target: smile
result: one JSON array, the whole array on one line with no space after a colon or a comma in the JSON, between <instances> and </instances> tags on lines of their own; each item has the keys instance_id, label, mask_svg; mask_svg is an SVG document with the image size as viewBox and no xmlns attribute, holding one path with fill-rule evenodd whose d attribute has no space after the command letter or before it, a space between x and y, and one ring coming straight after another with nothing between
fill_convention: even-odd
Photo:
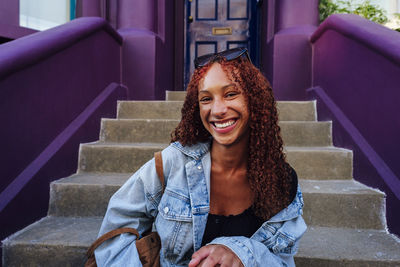
<instances>
[{"instance_id":1,"label":"smile","mask_svg":"<svg viewBox=\"0 0 400 267\"><path fill-rule=\"evenodd\" d=\"M235 120L229 120L229 121L221 123L215 122L214 121L214 125L218 128L225 128L234 124L235 122Z\"/></svg>"},{"instance_id":2,"label":"smile","mask_svg":"<svg viewBox=\"0 0 400 267\"><path fill-rule=\"evenodd\" d=\"M231 119L226 121L220 122L211 122L211 124L214 130L215 131L220 134L224 134L229 132L235 128L237 123L237 119Z\"/></svg>"}]
</instances>

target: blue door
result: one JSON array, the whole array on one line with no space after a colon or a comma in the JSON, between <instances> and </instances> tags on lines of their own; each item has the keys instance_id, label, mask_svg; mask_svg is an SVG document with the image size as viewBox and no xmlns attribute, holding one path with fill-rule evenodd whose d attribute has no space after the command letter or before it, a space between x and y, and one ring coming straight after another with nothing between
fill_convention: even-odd
<instances>
[{"instance_id":1,"label":"blue door","mask_svg":"<svg viewBox=\"0 0 400 267\"><path fill-rule=\"evenodd\" d=\"M257 59L259 54L256 35L258 31L257 6L258 1L254 0L186 0L186 12L185 17L186 21L185 40L185 88L194 70L193 60L195 57L210 53L217 52L236 47L247 47L252 58Z\"/></svg>"}]
</instances>

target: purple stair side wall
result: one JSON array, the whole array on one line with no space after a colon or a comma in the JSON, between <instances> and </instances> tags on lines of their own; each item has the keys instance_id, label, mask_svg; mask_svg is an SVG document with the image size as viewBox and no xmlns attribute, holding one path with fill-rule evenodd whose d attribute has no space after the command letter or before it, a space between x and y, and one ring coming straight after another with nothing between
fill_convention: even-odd
<instances>
[{"instance_id":1,"label":"purple stair side wall","mask_svg":"<svg viewBox=\"0 0 400 267\"><path fill-rule=\"evenodd\" d=\"M399 111L400 95L400 33L391 30L355 15L331 15L311 37L313 48L313 87L321 87L310 91L311 95L319 99L318 106L319 119L334 119L334 144L352 149L354 153L354 178L372 187L377 187L387 194L387 216L388 226L391 232L400 235L400 182L400 166L398 162L400 127Z\"/></svg>"},{"instance_id":2,"label":"purple stair side wall","mask_svg":"<svg viewBox=\"0 0 400 267\"><path fill-rule=\"evenodd\" d=\"M101 117L115 117L117 99L126 99L126 88L120 84L120 57L122 38L105 20L98 18L82 18L52 29L27 36L0 46L0 119L2 126L0 133L0 141L2 149L0 171L0 219L1 239L41 217L45 216L48 206L49 182L76 172L79 143L97 140Z\"/></svg>"}]
</instances>

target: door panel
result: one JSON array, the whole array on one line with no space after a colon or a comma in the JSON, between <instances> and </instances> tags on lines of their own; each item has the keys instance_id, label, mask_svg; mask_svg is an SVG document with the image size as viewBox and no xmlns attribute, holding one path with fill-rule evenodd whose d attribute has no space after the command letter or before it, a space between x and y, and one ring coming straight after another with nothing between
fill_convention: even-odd
<instances>
[{"instance_id":1,"label":"door panel","mask_svg":"<svg viewBox=\"0 0 400 267\"><path fill-rule=\"evenodd\" d=\"M250 0L187 0L186 15L186 21L185 68L185 88L194 70L193 61L195 57L210 53L217 52L236 47L247 47L250 51L250 35L249 31L250 11Z\"/></svg>"},{"instance_id":2,"label":"door panel","mask_svg":"<svg viewBox=\"0 0 400 267\"><path fill-rule=\"evenodd\" d=\"M249 6L246 2L246 6L244 9L243 5L244 1L242 0L227 0L228 10L228 16L227 14L228 19L235 20L235 19L244 20L249 20L248 15Z\"/></svg>"},{"instance_id":3,"label":"door panel","mask_svg":"<svg viewBox=\"0 0 400 267\"><path fill-rule=\"evenodd\" d=\"M200 2L196 0L195 10L196 16L196 20L218 20L218 0L200 0Z\"/></svg>"},{"instance_id":4,"label":"door panel","mask_svg":"<svg viewBox=\"0 0 400 267\"><path fill-rule=\"evenodd\" d=\"M212 53L216 53L217 51L217 42L196 42L195 57L198 57L196 56Z\"/></svg>"},{"instance_id":5,"label":"door panel","mask_svg":"<svg viewBox=\"0 0 400 267\"><path fill-rule=\"evenodd\" d=\"M246 41L228 41L227 44L227 49L231 49L239 47L248 47L248 42Z\"/></svg>"}]
</instances>

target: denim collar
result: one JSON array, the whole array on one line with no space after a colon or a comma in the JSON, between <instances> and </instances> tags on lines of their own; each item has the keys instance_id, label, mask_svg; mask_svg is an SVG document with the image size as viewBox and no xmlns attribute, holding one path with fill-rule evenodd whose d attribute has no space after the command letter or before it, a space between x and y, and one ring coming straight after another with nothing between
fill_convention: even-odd
<instances>
[{"instance_id":1,"label":"denim collar","mask_svg":"<svg viewBox=\"0 0 400 267\"><path fill-rule=\"evenodd\" d=\"M201 143L197 143L193 145L189 146L183 146L181 143L177 142L172 143L172 146L179 150L184 154L195 159L195 160L199 160L201 158L208 152L209 152L211 144L211 139L209 142Z\"/></svg>"}]
</instances>

